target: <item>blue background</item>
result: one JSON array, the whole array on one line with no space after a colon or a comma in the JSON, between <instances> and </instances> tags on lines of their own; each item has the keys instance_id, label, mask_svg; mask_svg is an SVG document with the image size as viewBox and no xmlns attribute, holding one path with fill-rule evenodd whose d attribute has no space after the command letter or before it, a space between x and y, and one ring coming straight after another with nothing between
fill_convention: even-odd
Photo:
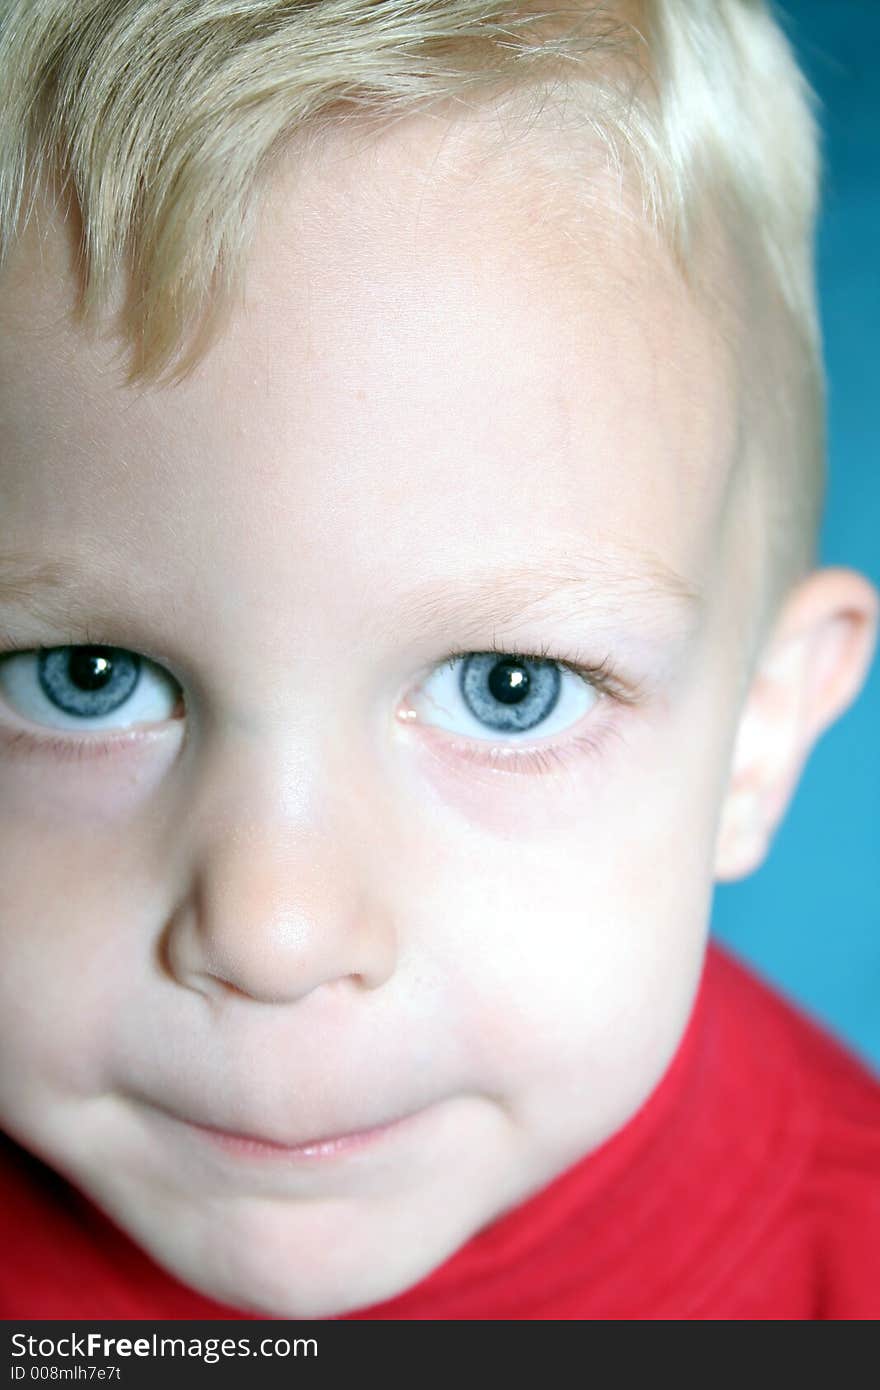
<instances>
[{"instance_id":1,"label":"blue background","mask_svg":"<svg viewBox=\"0 0 880 1390\"><path fill-rule=\"evenodd\" d=\"M839 1037L880 1075L880 663L876 658L860 700L819 740L766 862L750 879L716 887L713 932L723 943ZM830 389L829 483L819 562L857 568L880 587L880 297L880 76L875 59L880 51L880 3L876 0L790 0L775 10L819 99L825 146L824 206L819 235L819 284Z\"/></svg>"}]
</instances>

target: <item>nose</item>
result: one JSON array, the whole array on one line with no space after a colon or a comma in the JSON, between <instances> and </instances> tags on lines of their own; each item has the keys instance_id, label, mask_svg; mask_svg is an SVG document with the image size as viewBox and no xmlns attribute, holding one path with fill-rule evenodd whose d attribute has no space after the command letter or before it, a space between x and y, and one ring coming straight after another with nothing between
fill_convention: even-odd
<instances>
[{"instance_id":1,"label":"nose","mask_svg":"<svg viewBox=\"0 0 880 1390\"><path fill-rule=\"evenodd\" d=\"M375 990L394 973L397 955L396 932L383 904L358 868L358 856L346 863L344 834L330 836L273 822L252 824L246 833L230 827L203 849L201 863L167 925L163 941L164 962L177 981L218 1001L233 992L266 1003L295 1002L324 985L344 981L357 988Z\"/></svg>"}]
</instances>

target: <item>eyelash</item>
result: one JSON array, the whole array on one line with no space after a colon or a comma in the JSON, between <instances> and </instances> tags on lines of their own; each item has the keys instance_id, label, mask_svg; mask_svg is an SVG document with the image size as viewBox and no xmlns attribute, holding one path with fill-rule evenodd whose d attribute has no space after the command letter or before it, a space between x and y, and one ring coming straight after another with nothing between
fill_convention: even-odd
<instances>
[{"instance_id":1,"label":"eyelash","mask_svg":"<svg viewBox=\"0 0 880 1390\"><path fill-rule=\"evenodd\" d=\"M452 746L464 761L493 770L540 775L555 772L588 753L595 754L603 750L607 738L620 736L620 729L606 723L599 731L578 736L559 744L523 750L508 744L480 748L479 743L455 742ZM641 688L619 679L608 657L597 665L578 652L569 659L553 656L548 645L537 652L519 647L514 643L499 644L494 640L479 650L527 662L549 662L579 677L602 697L608 697L621 704L636 704ZM108 742L97 738L75 739L36 736L21 730L5 738L8 746L50 755L61 761L79 763L86 759L113 757L121 745L143 741L143 735L120 736ZM20 652L46 652L65 645L112 646L116 644L86 631L86 643L57 644L53 647L8 647L0 651L0 658ZM428 671L423 679L474 654L474 649L459 649L448 654Z\"/></svg>"}]
</instances>

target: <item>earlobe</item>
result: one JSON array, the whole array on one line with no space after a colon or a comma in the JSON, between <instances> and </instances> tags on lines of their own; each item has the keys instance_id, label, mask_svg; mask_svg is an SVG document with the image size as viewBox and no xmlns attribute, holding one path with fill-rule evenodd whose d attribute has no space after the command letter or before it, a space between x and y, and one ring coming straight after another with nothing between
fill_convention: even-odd
<instances>
[{"instance_id":1,"label":"earlobe","mask_svg":"<svg viewBox=\"0 0 880 1390\"><path fill-rule=\"evenodd\" d=\"M725 803L716 846L715 881L731 881L746 877L756 870L764 860L769 845L765 827L766 822L757 793L753 790L745 788L740 791L731 791Z\"/></svg>"},{"instance_id":2,"label":"earlobe","mask_svg":"<svg viewBox=\"0 0 880 1390\"><path fill-rule=\"evenodd\" d=\"M880 596L870 582L856 571L828 567L814 572L790 593L760 657L741 715L732 759L730 783L721 814L716 844L715 877L719 882L745 877L760 866L794 793L807 759L819 736L853 704L863 685L876 647Z\"/></svg>"}]
</instances>

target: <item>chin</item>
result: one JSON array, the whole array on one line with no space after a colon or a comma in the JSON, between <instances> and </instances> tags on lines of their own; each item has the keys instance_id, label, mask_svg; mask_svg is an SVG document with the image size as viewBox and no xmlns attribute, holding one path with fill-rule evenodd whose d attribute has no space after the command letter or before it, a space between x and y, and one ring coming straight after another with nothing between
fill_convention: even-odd
<instances>
[{"instance_id":1,"label":"chin","mask_svg":"<svg viewBox=\"0 0 880 1390\"><path fill-rule=\"evenodd\" d=\"M165 1206L148 1213L141 1202L136 1212L116 1210L112 1215L138 1244L177 1281L225 1307L261 1317L296 1320L331 1319L387 1301L419 1282L448 1257L460 1242L447 1231L418 1220L393 1219L385 1203L367 1204L362 1212L350 1201L335 1200L300 1205L286 1220L275 1204L247 1203L235 1210L226 1206L183 1215L172 1221Z\"/></svg>"},{"instance_id":2,"label":"chin","mask_svg":"<svg viewBox=\"0 0 880 1390\"><path fill-rule=\"evenodd\" d=\"M430 1272L424 1265L424 1258L408 1260L399 1254L392 1258L386 1248L358 1269L351 1269L348 1260L336 1259L331 1251L318 1258L290 1258L283 1264L252 1251L219 1271L214 1264L204 1269L188 1261L159 1261L177 1278L206 1297L234 1310L268 1318L290 1320L329 1320L393 1299Z\"/></svg>"}]
</instances>

